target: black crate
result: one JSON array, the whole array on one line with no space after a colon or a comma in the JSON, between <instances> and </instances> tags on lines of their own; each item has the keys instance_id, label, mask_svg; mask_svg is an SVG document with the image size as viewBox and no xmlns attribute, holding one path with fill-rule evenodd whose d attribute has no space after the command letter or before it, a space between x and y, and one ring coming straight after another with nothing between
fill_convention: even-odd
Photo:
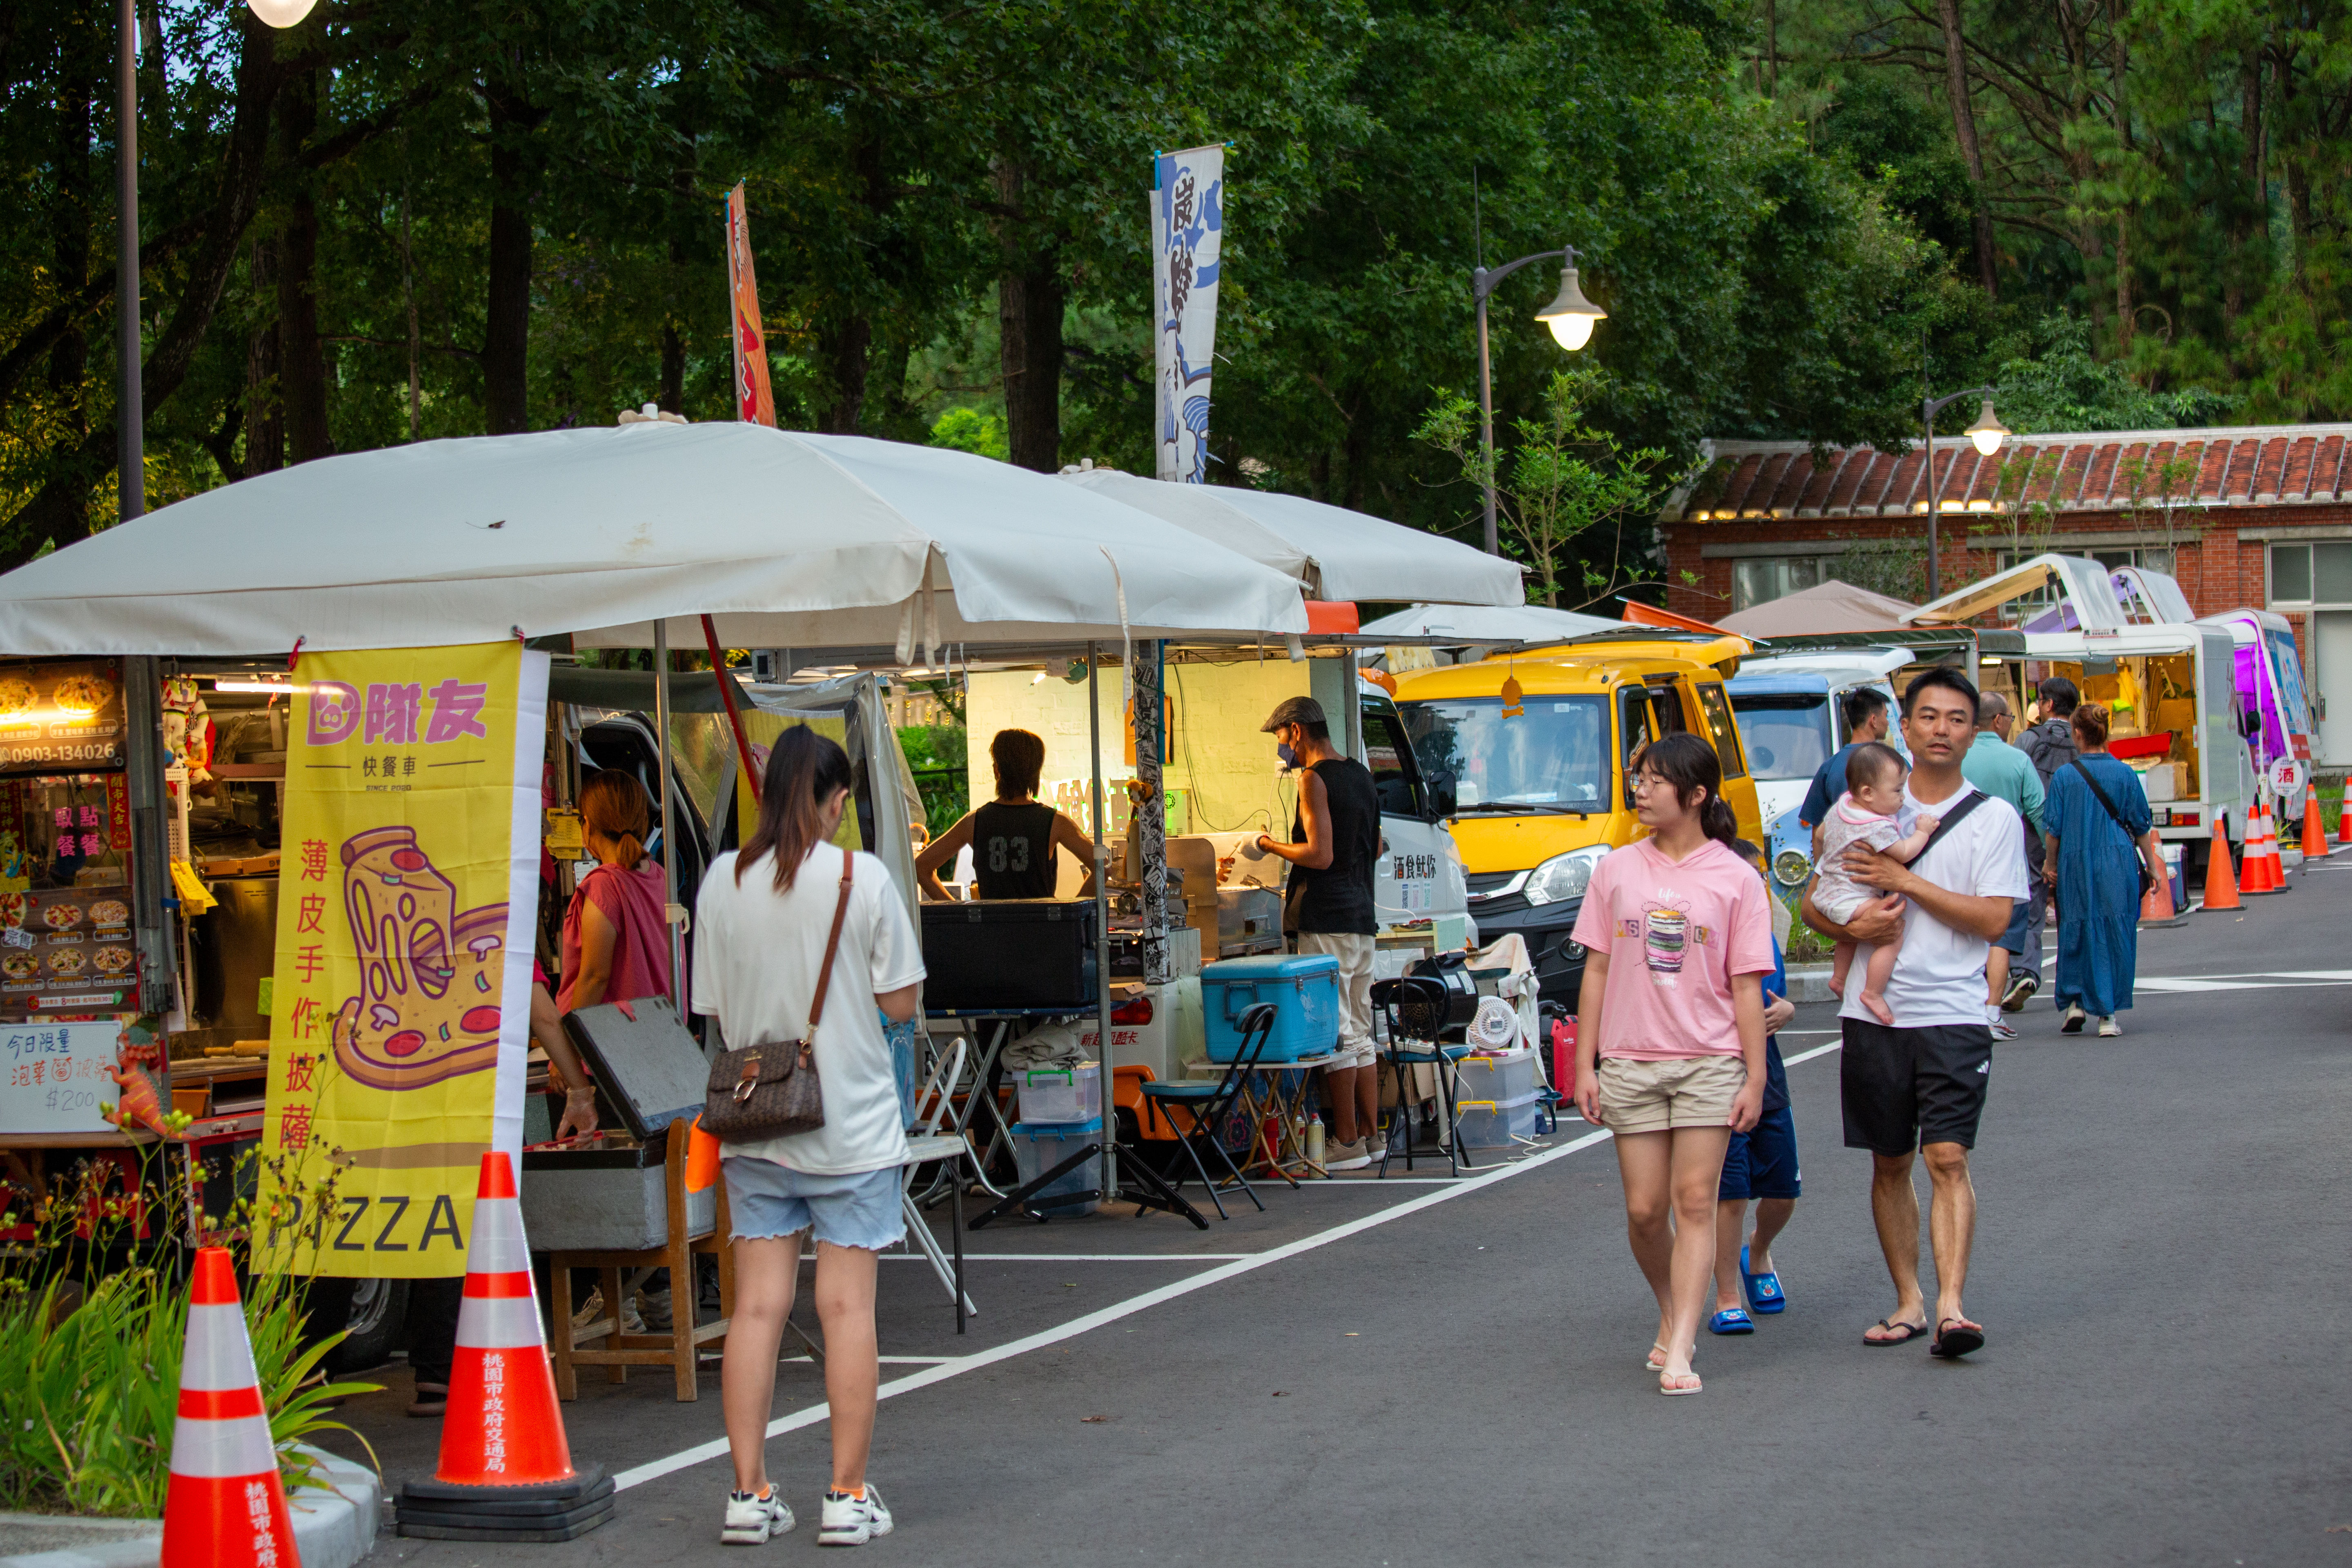
<instances>
[{"instance_id":1,"label":"black crate","mask_svg":"<svg viewBox=\"0 0 2352 1568\"><path fill-rule=\"evenodd\" d=\"M1097 995L1096 949L1097 906L1092 900L1022 900L925 903L922 907L926 1007L935 1011L979 1011L1001 1009L1045 1009L1077 1012L1094 1007Z\"/></svg>"}]
</instances>

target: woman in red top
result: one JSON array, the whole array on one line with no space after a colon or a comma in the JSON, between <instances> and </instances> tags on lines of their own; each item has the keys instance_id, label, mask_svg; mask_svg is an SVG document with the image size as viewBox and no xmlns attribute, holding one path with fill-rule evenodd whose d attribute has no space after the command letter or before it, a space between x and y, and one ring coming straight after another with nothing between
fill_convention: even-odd
<instances>
[{"instance_id":1,"label":"woman in red top","mask_svg":"<svg viewBox=\"0 0 2352 1568\"><path fill-rule=\"evenodd\" d=\"M558 1016L601 1003L668 994L672 979L666 918L667 890L663 869L646 857L645 842L652 805L635 777L614 769L591 773L583 784L580 799L584 843L599 864L583 879L566 911L561 937L562 985L555 998Z\"/></svg>"}]
</instances>

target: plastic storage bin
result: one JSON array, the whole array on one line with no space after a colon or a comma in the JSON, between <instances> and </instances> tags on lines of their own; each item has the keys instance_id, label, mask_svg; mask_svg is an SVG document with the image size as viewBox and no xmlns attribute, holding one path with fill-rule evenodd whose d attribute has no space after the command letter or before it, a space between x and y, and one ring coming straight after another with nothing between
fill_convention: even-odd
<instances>
[{"instance_id":1,"label":"plastic storage bin","mask_svg":"<svg viewBox=\"0 0 2352 1568\"><path fill-rule=\"evenodd\" d=\"M1010 1131L1021 1184L1025 1185L1101 1137L1100 1117L1091 1121L1067 1123L1016 1122ZM1049 1214L1087 1214L1096 1212L1099 1202L1093 1198L1056 1202L1058 1196L1090 1192L1097 1187L1100 1166L1091 1162L1075 1168L1029 1201L1038 1211Z\"/></svg>"},{"instance_id":2,"label":"plastic storage bin","mask_svg":"<svg viewBox=\"0 0 2352 1568\"><path fill-rule=\"evenodd\" d=\"M1486 1097L1466 1095L1455 1102L1461 1107L1459 1128L1460 1144L1466 1149L1494 1149L1513 1147L1517 1139L1532 1139L1538 1122L1538 1092L1531 1090L1518 1099L1496 1102L1491 1108L1484 1103L1471 1103Z\"/></svg>"},{"instance_id":3,"label":"plastic storage bin","mask_svg":"<svg viewBox=\"0 0 2352 1568\"><path fill-rule=\"evenodd\" d=\"M1099 1062L1087 1060L1071 1068L1024 1069L1016 1073L1020 1116L1024 1123L1049 1124L1099 1121L1101 1114L1101 1070Z\"/></svg>"},{"instance_id":4,"label":"plastic storage bin","mask_svg":"<svg viewBox=\"0 0 2352 1568\"><path fill-rule=\"evenodd\" d=\"M1528 1047L1493 1057L1475 1055L1464 1057L1457 1063L1458 1079L1454 1098L1462 1101L1515 1102L1539 1089L1535 1050Z\"/></svg>"},{"instance_id":5,"label":"plastic storage bin","mask_svg":"<svg viewBox=\"0 0 2352 1568\"><path fill-rule=\"evenodd\" d=\"M1277 1007L1277 1019L1259 1059L1265 1062L1286 1062L1329 1055L1336 1047L1339 1036L1338 960L1330 954L1270 954L1222 961L1202 966L1202 978L1206 1053L1211 1061L1231 1062L1242 1053L1241 1018L1262 1002Z\"/></svg>"}]
</instances>

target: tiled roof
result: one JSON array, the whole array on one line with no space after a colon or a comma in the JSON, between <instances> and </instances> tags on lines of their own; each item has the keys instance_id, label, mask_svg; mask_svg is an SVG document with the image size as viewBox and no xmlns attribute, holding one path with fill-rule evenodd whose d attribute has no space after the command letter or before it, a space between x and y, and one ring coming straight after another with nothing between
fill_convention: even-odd
<instances>
[{"instance_id":1,"label":"tiled roof","mask_svg":"<svg viewBox=\"0 0 2352 1568\"><path fill-rule=\"evenodd\" d=\"M2175 504L2284 504L2352 500L2352 424L2014 436L1992 457L1981 458L1964 437L1938 437L1935 447L1936 496L1943 511L2007 511L2021 499L2069 511L2159 505L2168 493ZM1702 468L1669 496L1659 515L1662 521L1925 514L1930 499L1920 449L1888 454L1871 447L1828 448L1818 456L1802 442L1706 442ZM2178 476L2168 488L2163 470L2176 466Z\"/></svg>"}]
</instances>

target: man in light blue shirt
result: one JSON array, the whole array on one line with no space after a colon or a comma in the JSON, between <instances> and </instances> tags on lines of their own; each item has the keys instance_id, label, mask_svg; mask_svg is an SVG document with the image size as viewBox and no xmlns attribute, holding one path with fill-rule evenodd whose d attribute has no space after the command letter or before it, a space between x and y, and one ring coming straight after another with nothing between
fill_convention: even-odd
<instances>
[{"instance_id":1,"label":"man in light blue shirt","mask_svg":"<svg viewBox=\"0 0 2352 1568\"><path fill-rule=\"evenodd\" d=\"M1977 735L1962 758L1963 778L1989 796L2009 802L2024 819L2029 866L2039 864L2045 791L2038 771L2028 755L2005 739L2014 721L2006 698L1995 691L1980 694ZM2033 900L2018 900L2010 927L1988 952L1988 1023L1997 1038L2015 1038L2015 1031L2002 1016L2014 965L2019 1007L2040 987L2040 924L2031 919Z\"/></svg>"}]
</instances>

